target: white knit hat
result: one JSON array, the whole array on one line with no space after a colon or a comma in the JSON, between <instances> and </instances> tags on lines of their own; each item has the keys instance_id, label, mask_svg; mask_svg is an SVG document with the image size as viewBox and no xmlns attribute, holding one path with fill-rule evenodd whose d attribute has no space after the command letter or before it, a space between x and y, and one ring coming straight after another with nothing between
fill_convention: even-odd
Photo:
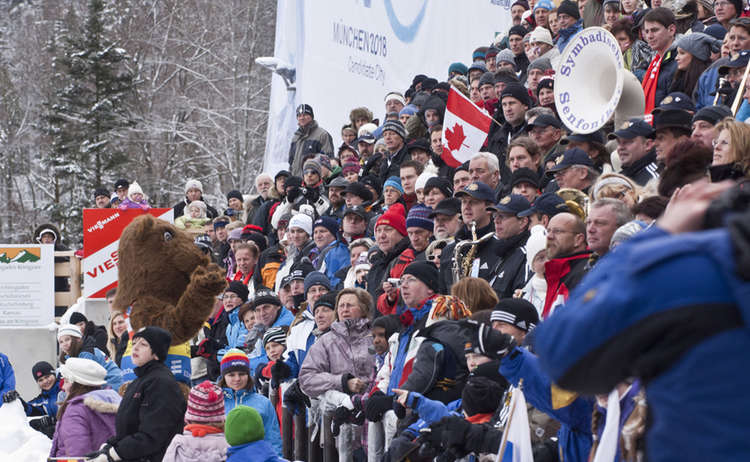
<instances>
[{"instance_id":1,"label":"white knit hat","mask_svg":"<svg viewBox=\"0 0 750 462\"><path fill-rule=\"evenodd\" d=\"M545 228L539 224L531 228L529 237L525 246L527 263L528 267L531 268L534 259L538 253L546 248L547 234Z\"/></svg>"},{"instance_id":2,"label":"white knit hat","mask_svg":"<svg viewBox=\"0 0 750 462\"><path fill-rule=\"evenodd\" d=\"M297 213L291 217L289 222L288 229L299 228L306 232L310 237L313 234L312 229L313 222L311 217L304 213Z\"/></svg>"},{"instance_id":3,"label":"white knit hat","mask_svg":"<svg viewBox=\"0 0 750 462\"><path fill-rule=\"evenodd\" d=\"M135 182L131 183L128 189L128 193L127 196L129 197L134 194L137 193L143 194L143 191L137 182L133 181Z\"/></svg>"},{"instance_id":4,"label":"white knit hat","mask_svg":"<svg viewBox=\"0 0 750 462\"><path fill-rule=\"evenodd\" d=\"M78 338L82 338L82 333L76 325L72 324L65 324L58 327L57 337L58 341L62 336L67 335Z\"/></svg>"},{"instance_id":5,"label":"white knit hat","mask_svg":"<svg viewBox=\"0 0 750 462\"><path fill-rule=\"evenodd\" d=\"M186 182L185 187L185 193L186 193L191 189L197 189L202 192L203 191L202 184L199 180L193 179L191 179Z\"/></svg>"},{"instance_id":6,"label":"white knit hat","mask_svg":"<svg viewBox=\"0 0 750 462\"><path fill-rule=\"evenodd\" d=\"M548 44L552 46L555 44L552 39L551 32L547 28L539 26L534 29L531 34L529 42L532 44L535 43L544 43Z\"/></svg>"},{"instance_id":7,"label":"white knit hat","mask_svg":"<svg viewBox=\"0 0 750 462\"><path fill-rule=\"evenodd\" d=\"M437 175L431 171L425 170L424 172L419 175L415 183L415 190L425 189L424 188L427 182L430 178L437 177Z\"/></svg>"},{"instance_id":8,"label":"white knit hat","mask_svg":"<svg viewBox=\"0 0 750 462\"><path fill-rule=\"evenodd\" d=\"M62 376L65 380L83 385L94 386L101 386L107 383L105 379L107 373L106 369L95 361L90 359L72 357L66 360L65 364L61 365L60 370Z\"/></svg>"}]
</instances>

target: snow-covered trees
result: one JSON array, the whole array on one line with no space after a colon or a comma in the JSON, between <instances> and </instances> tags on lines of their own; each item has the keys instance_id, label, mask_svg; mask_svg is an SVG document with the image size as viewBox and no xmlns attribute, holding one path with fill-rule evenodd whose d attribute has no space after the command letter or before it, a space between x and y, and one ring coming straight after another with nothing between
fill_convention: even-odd
<instances>
[{"instance_id":1,"label":"snow-covered trees","mask_svg":"<svg viewBox=\"0 0 750 462\"><path fill-rule=\"evenodd\" d=\"M28 239L34 226L50 219L60 224L70 244L77 245L81 205L93 206L93 188L100 184L112 190L114 180L120 177L138 181L155 206L170 206L182 197L185 179L192 177L202 180L208 202L218 207L225 206L224 192L236 188L250 192L255 174L262 168L270 75L253 64L256 56L272 54L276 5L274 0L95 0L42 0L0 5L0 194L4 199L0 212L0 240L18 242ZM100 13L92 23L90 9Z\"/></svg>"}]
</instances>

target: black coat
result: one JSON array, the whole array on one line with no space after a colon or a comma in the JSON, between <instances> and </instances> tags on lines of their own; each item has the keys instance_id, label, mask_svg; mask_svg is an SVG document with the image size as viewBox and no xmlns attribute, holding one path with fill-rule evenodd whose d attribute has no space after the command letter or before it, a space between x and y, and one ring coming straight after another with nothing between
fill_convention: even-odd
<instances>
[{"instance_id":1,"label":"black coat","mask_svg":"<svg viewBox=\"0 0 750 462\"><path fill-rule=\"evenodd\" d=\"M153 360L143 366L135 368L134 372L137 377L127 388L119 407L115 421L116 435L108 441L124 461L137 461L160 462L174 436L182 432L184 417L187 405L177 381L167 366L159 361Z\"/></svg>"},{"instance_id":2,"label":"black coat","mask_svg":"<svg viewBox=\"0 0 750 462\"><path fill-rule=\"evenodd\" d=\"M632 180L640 186L644 186L653 178L659 178L658 167L656 160L656 154L654 150L652 150L643 157L629 166L623 168L621 173Z\"/></svg>"},{"instance_id":3,"label":"black coat","mask_svg":"<svg viewBox=\"0 0 750 462\"><path fill-rule=\"evenodd\" d=\"M524 247L530 234L527 230L517 235L507 239L493 239L490 254L494 252L495 257L490 264L487 277L488 280L500 299L505 298L511 298L516 290L524 287L530 275L526 267L526 253ZM482 277L482 273L480 269L480 277Z\"/></svg>"},{"instance_id":4,"label":"black coat","mask_svg":"<svg viewBox=\"0 0 750 462\"><path fill-rule=\"evenodd\" d=\"M389 177L393 176L400 177L400 165L405 161L411 159L411 156L408 152L406 144L404 144L400 150L390 159L390 164L388 158L384 158L380 166L380 177L382 181L386 181Z\"/></svg>"},{"instance_id":5,"label":"black coat","mask_svg":"<svg viewBox=\"0 0 750 462\"><path fill-rule=\"evenodd\" d=\"M96 347L106 354L108 354L108 335L105 327L95 325L92 321L88 321L85 328L84 337L91 337L94 342Z\"/></svg>"},{"instance_id":6,"label":"black coat","mask_svg":"<svg viewBox=\"0 0 750 462\"><path fill-rule=\"evenodd\" d=\"M115 347L115 357L111 359L120 367L123 354L126 350L129 339L129 335L127 331L121 335L119 339L113 337L111 340Z\"/></svg>"},{"instance_id":7,"label":"black coat","mask_svg":"<svg viewBox=\"0 0 750 462\"><path fill-rule=\"evenodd\" d=\"M471 232L465 224L456 234L455 240L446 246L442 252L440 263L440 289L439 293L445 294L449 294L453 283L453 262L456 243L465 240L472 240ZM479 277L483 277L488 281L491 279L486 274L490 264L496 260L495 251L493 245L494 237L478 245L475 257L480 259L480 266ZM477 240L490 232L494 232L494 224L491 220L485 227L477 229ZM459 265L462 264L463 258L471 248L463 251L460 258Z\"/></svg>"},{"instance_id":8,"label":"black coat","mask_svg":"<svg viewBox=\"0 0 750 462\"><path fill-rule=\"evenodd\" d=\"M389 253L385 253L378 249L370 256L371 268L367 277L367 283L368 291L372 296L375 301L383 293L382 284L386 279L392 263L403 251L409 247L410 242L407 236L400 240Z\"/></svg>"}]
</instances>

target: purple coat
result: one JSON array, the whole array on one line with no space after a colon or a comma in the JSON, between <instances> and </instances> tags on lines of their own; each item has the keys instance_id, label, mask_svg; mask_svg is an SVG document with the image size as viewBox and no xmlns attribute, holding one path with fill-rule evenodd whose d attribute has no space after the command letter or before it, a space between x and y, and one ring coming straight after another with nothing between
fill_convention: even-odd
<instances>
[{"instance_id":1,"label":"purple coat","mask_svg":"<svg viewBox=\"0 0 750 462\"><path fill-rule=\"evenodd\" d=\"M303 392L312 398L316 398L329 390L343 391L342 375L350 374L366 383L366 390L369 387L374 366L374 355L369 352L372 342L371 328L369 319L361 319L333 322L330 331L322 335L309 349L301 367L298 380Z\"/></svg>"},{"instance_id":2,"label":"purple coat","mask_svg":"<svg viewBox=\"0 0 750 462\"><path fill-rule=\"evenodd\" d=\"M229 446L226 441L224 433L219 433L209 434L202 437L195 437L190 431L185 430L182 435L179 434L174 437L163 458L163 462L222 462L226 460L227 456L227 450Z\"/></svg>"},{"instance_id":3,"label":"purple coat","mask_svg":"<svg viewBox=\"0 0 750 462\"><path fill-rule=\"evenodd\" d=\"M61 420L57 423L50 453L50 457L67 457L76 458L97 450L110 438L115 435L115 418L121 399L115 390L108 389L104 390L96 390L74 398L69 403Z\"/></svg>"}]
</instances>

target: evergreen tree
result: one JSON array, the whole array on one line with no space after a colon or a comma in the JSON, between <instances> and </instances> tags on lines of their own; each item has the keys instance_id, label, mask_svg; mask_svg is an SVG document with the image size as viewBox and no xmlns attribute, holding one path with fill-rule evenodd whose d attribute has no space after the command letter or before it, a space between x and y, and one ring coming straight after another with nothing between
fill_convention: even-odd
<instances>
[{"instance_id":1,"label":"evergreen tree","mask_svg":"<svg viewBox=\"0 0 750 462\"><path fill-rule=\"evenodd\" d=\"M50 47L56 71L52 77L57 90L49 102L45 118L47 125L46 130L50 138L50 149L45 164L55 172L55 199L48 209L52 218L69 234L80 237L82 210L93 202L92 191L98 186L111 182L112 178L126 166L128 158L117 138L125 129L136 124L128 106L134 95L135 77L127 68L128 54L108 37L108 30L113 18L104 0L88 0L86 21L81 27L77 27L74 11L70 11L65 21L57 25L58 31Z\"/></svg>"}]
</instances>

